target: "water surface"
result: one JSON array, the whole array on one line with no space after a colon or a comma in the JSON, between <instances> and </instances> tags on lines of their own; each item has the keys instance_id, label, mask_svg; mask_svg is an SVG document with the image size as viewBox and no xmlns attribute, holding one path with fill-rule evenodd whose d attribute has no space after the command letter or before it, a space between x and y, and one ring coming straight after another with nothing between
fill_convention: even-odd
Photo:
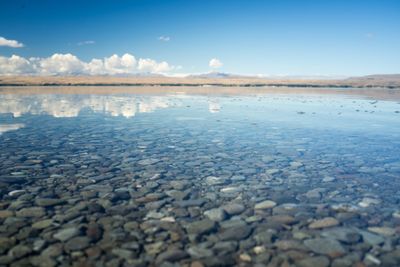
<instances>
[{"instance_id":1,"label":"water surface","mask_svg":"<svg viewBox=\"0 0 400 267\"><path fill-rule=\"evenodd\" d=\"M226 88L78 88L10 88L0 89L0 237L0 264L47 266L68 266L78 262L86 266L129 266L202 264L208 266L234 265L249 266L331 266L398 266L400 262L399 238L400 140L400 94L398 90L370 89Z\"/></svg>"}]
</instances>

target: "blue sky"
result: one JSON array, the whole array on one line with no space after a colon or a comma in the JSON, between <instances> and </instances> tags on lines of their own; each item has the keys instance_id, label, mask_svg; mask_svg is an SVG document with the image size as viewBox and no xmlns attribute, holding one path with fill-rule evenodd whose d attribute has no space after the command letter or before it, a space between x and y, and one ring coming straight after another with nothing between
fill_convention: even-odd
<instances>
[{"instance_id":1,"label":"blue sky","mask_svg":"<svg viewBox=\"0 0 400 267\"><path fill-rule=\"evenodd\" d=\"M0 2L0 36L8 40L14 40L23 43L23 47L0 46L0 56L4 59L14 54L27 59L31 57L47 58L55 54L72 54L84 62L89 62L94 58L103 59L114 54L121 56L126 53L134 56L135 60L149 58L159 62L165 61L172 67L169 71L174 72L193 73L206 72L212 69L231 73L287 75L361 75L380 73L400 73L400 1L380 0L337 0L333 1L311 0L263 0L241 1L237 0L167 1L143 0L123 1L88 1L15 0ZM218 59L222 66L218 68L210 68L209 63L212 58Z\"/></svg>"}]
</instances>

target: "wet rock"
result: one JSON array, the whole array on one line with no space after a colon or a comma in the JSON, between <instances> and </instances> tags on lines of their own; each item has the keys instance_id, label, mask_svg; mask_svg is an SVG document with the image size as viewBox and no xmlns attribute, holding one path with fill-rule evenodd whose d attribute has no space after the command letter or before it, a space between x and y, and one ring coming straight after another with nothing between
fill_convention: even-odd
<instances>
[{"instance_id":1,"label":"wet rock","mask_svg":"<svg viewBox=\"0 0 400 267\"><path fill-rule=\"evenodd\" d=\"M392 236L396 234L396 230L394 228L386 227L368 227L368 231L381 235L386 236Z\"/></svg>"},{"instance_id":2,"label":"wet rock","mask_svg":"<svg viewBox=\"0 0 400 267\"><path fill-rule=\"evenodd\" d=\"M32 207L28 208L24 208L20 210L17 211L16 214L17 217L43 217L46 213L44 208L40 207Z\"/></svg>"},{"instance_id":3,"label":"wet rock","mask_svg":"<svg viewBox=\"0 0 400 267\"><path fill-rule=\"evenodd\" d=\"M168 250L158 255L155 262L158 265L164 262L173 262L181 260L189 256L188 255L185 251L184 251L176 249L170 249L172 250Z\"/></svg>"},{"instance_id":4,"label":"wet rock","mask_svg":"<svg viewBox=\"0 0 400 267\"><path fill-rule=\"evenodd\" d=\"M211 220L207 219L206 219L198 221L194 222L193 222L186 226L186 231L190 234L202 235L203 234L208 233L214 230L216 226L215 222Z\"/></svg>"},{"instance_id":5,"label":"wet rock","mask_svg":"<svg viewBox=\"0 0 400 267\"><path fill-rule=\"evenodd\" d=\"M296 265L300 267L328 267L330 263L329 259L326 257L322 256L319 256L315 257L309 257L296 262Z\"/></svg>"},{"instance_id":6,"label":"wet rock","mask_svg":"<svg viewBox=\"0 0 400 267\"><path fill-rule=\"evenodd\" d=\"M223 205L221 208L228 214L232 216L233 215L241 214L245 209L245 206L241 204L237 203L230 203Z\"/></svg>"},{"instance_id":7,"label":"wet rock","mask_svg":"<svg viewBox=\"0 0 400 267\"><path fill-rule=\"evenodd\" d=\"M246 238L251 234L252 230L252 228L251 227L247 225L242 225L244 226L230 227L222 230L222 231L219 235L220 240L225 241L230 241L235 240L237 241L242 240Z\"/></svg>"},{"instance_id":8,"label":"wet rock","mask_svg":"<svg viewBox=\"0 0 400 267\"><path fill-rule=\"evenodd\" d=\"M339 228L334 228L326 230L320 234L324 237L337 240L346 243L350 244L359 242L361 239L361 234L358 233L358 231L350 228L341 227Z\"/></svg>"},{"instance_id":9,"label":"wet rock","mask_svg":"<svg viewBox=\"0 0 400 267\"><path fill-rule=\"evenodd\" d=\"M187 200L179 201L175 202L177 206L184 208L194 206L199 206L199 207L206 203L206 200L202 199L189 199L191 200Z\"/></svg>"},{"instance_id":10,"label":"wet rock","mask_svg":"<svg viewBox=\"0 0 400 267\"><path fill-rule=\"evenodd\" d=\"M227 216L224 210L220 208L216 208L214 209L208 210L204 212L204 215L210 219L210 220L218 222L225 220Z\"/></svg>"},{"instance_id":11,"label":"wet rock","mask_svg":"<svg viewBox=\"0 0 400 267\"><path fill-rule=\"evenodd\" d=\"M316 238L314 239L309 239L304 241L305 246L307 247L314 252L319 254L323 254L327 255L331 257L337 257L343 255L346 251L342 245L337 241L332 239L324 238Z\"/></svg>"},{"instance_id":12,"label":"wet rock","mask_svg":"<svg viewBox=\"0 0 400 267\"><path fill-rule=\"evenodd\" d=\"M312 229L319 229L331 227L336 226L339 224L339 221L336 219L332 217L328 217L318 220L315 221L310 224L309 223L309 228Z\"/></svg>"},{"instance_id":13,"label":"wet rock","mask_svg":"<svg viewBox=\"0 0 400 267\"><path fill-rule=\"evenodd\" d=\"M45 219L47 220L42 220L34 223L32 226L32 228L42 230L40 229L44 229L51 226L53 222L53 220L51 219Z\"/></svg>"},{"instance_id":14,"label":"wet rock","mask_svg":"<svg viewBox=\"0 0 400 267\"><path fill-rule=\"evenodd\" d=\"M14 238L2 237L0 237L0 254L3 254L11 248L16 242Z\"/></svg>"},{"instance_id":15,"label":"wet rock","mask_svg":"<svg viewBox=\"0 0 400 267\"><path fill-rule=\"evenodd\" d=\"M79 229L75 227L73 227L69 228L63 229L58 232L53 236L54 238L59 240L63 242L64 242L68 240L73 237L74 237L80 234L80 230Z\"/></svg>"},{"instance_id":16,"label":"wet rock","mask_svg":"<svg viewBox=\"0 0 400 267\"><path fill-rule=\"evenodd\" d=\"M0 210L0 219L9 218L7 217L12 217L14 216L14 212L13 211L5 210Z\"/></svg>"},{"instance_id":17,"label":"wet rock","mask_svg":"<svg viewBox=\"0 0 400 267\"><path fill-rule=\"evenodd\" d=\"M214 254L212 250L200 247L201 246L193 246L189 248L188 247L187 251L190 256L195 259L199 259L203 258L212 257Z\"/></svg>"},{"instance_id":18,"label":"wet rock","mask_svg":"<svg viewBox=\"0 0 400 267\"><path fill-rule=\"evenodd\" d=\"M67 251L79 251L84 249L88 247L90 242L89 238L84 236L77 236L79 237L74 237L70 239L66 242L65 247Z\"/></svg>"},{"instance_id":19,"label":"wet rock","mask_svg":"<svg viewBox=\"0 0 400 267\"><path fill-rule=\"evenodd\" d=\"M31 253L32 251L33 250L29 247L25 245L17 245L10 249L8 253L8 256L13 260L19 259Z\"/></svg>"},{"instance_id":20,"label":"wet rock","mask_svg":"<svg viewBox=\"0 0 400 267\"><path fill-rule=\"evenodd\" d=\"M276 206L276 203L273 201L269 200L265 200L265 201L260 202L255 205L254 208L255 209L257 210L270 209Z\"/></svg>"},{"instance_id":21,"label":"wet rock","mask_svg":"<svg viewBox=\"0 0 400 267\"><path fill-rule=\"evenodd\" d=\"M135 258L135 253L132 251L127 249L115 248L110 252L118 257L123 259L128 260Z\"/></svg>"},{"instance_id":22,"label":"wet rock","mask_svg":"<svg viewBox=\"0 0 400 267\"><path fill-rule=\"evenodd\" d=\"M44 198L36 199L36 201L35 202L37 206L48 207L52 206L59 205L66 203L66 201L62 199Z\"/></svg>"}]
</instances>

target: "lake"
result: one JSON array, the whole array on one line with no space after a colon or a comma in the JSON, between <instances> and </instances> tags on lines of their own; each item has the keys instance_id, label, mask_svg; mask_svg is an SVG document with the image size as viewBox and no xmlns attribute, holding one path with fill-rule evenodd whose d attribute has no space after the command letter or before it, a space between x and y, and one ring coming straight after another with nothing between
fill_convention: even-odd
<instances>
[{"instance_id":1,"label":"lake","mask_svg":"<svg viewBox=\"0 0 400 267\"><path fill-rule=\"evenodd\" d=\"M0 256L0 265L27 266L84 266L298 266L399 266L400 256L400 89L262 88L194 87L0 87Z\"/></svg>"}]
</instances>

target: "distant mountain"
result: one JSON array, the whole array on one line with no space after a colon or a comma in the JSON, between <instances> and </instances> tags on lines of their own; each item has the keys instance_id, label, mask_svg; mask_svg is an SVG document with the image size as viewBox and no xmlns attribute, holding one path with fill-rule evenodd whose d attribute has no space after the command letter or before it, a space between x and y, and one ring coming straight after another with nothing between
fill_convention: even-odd
<instances>
[{"instance_id":1,"label":"distant mountain","mask_svg":"<svg viewBox=\"0 0 400 267\"><path fill-rule=\"evenodd\" d=\"M250 76L240 75L227 73L219 72L207 72L209 73L198 74L194 74L186 76L186 78L213 78L211 79L220 78L247 78L252 76Z\"/></svg>"}]
</instances>

